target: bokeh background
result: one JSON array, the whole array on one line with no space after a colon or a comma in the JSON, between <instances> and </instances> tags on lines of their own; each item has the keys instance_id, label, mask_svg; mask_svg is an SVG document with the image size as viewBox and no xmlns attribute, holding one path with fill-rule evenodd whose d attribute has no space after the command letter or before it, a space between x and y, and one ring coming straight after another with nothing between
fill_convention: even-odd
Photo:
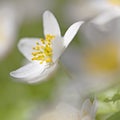
<instances>
[{"instance_id":1,"label":"bokeh background","mask_svg":"<svg viewBox=\"0 0 120 120\"><path fill-rule=\"evenodd\" d=\"M71 44L61 58L60 63L57 69L53 75L49 78L44 81L34 84L30 84L19 82L14 79L10 77L9 73L14 70L27 63L22 54L18 51L17 44L20 39L26 37L34 37L43 38L42 14L45 10L49 10L54 13L60 25L62 34L63 35L70 25L80 20L86 20L87 23L91 17L86 16L87 12L83 12L84 16L80 17L76 15L80 13L79 12L75 14L70 4L75 4L79 3L79 0L74 1L70 0L8 0L10 1L4 0L0 0L0 11L6 10L6 12L2 14L0 13L0 19L5 17L9 22L9 17L7 18L6 16L12 15L13 17L9 27L11 31L15 31L12 37L13 41L8 40L9 45L9 49L1 56L0 65L0 120L36 120L39 115L40 115L41 111L49 106L54 104L61 100L66 101L72 104L77 106L82 103L85 99L89 97L93 99L95 96L99 102L99 106L97 114L97 120L103 119L107 118L107 120L116 120L120 119L120 91L119 93L120 87L118 83L116 86L116 83L109 86L109 85L104 86L104 81L100 82L100 81L95 82L94 78L83 78L79 81L81 77L77 76L77 79L75 74L72 77L71 73L81 72L77 67L81 64L78 57L79 52L82 47L83 37L80 30L74 39ZM72 82L72 78L75 75L76 80ZM0 25L1 27L2 23L1 21ZM74 52L74 48L77 48ZM73 52L73 54L68 54ZM71 64L74 66L69 66ZM2 32L0 35L2 36ZM100 88L97 87L100 86Z\"/></svg>"}]
</instances>

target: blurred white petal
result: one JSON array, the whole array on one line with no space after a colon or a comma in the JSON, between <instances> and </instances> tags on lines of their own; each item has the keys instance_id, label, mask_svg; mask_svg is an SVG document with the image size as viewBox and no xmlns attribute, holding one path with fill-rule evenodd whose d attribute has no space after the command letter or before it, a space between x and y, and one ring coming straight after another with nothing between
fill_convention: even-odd
<instances>
[{"instance_id":1,"label":"blurred white petal","mask_svg":"<svg viewBox=\"0 0 120 120\"><path fill-rule=\"evenodd\" d=\"M81 112L81 116L84 116L84 114L90 114L91 112L92 103L91 103L89 99L85 100L85 101L82 105L81 110L80 114Z\"/></svg>"},{"instance_id":2,"label":"blurred white petal","mask_svg":"<svg viewBox=\"0 0 120 120\"><path fill-rule=\"evenodd\" d=\"M104 12L97 16L93 19L89 21L85 24L83 25L81 30L83 34L84 38L84 41L88 40L87 41L87 43L91 44L95 46L97 46L97 44L104 44L106 42L110 43L111 42L118 42L119 36L120 36L119 33L120 27L119 23L120 19L120 10L116 9L110 9L105 12Z\"/></svg>"},{"instance_id":3,"label":"blurred white petal","mask_svg":"<svg viewBox=\"0 0 120 120\"><path fill-rule=\"evenodd\" d=\"M120 9L114 8L110 8L112 9L109 9L99 15L92 20L91 22L95 24L101 25L105 24L111 20L115 18L120 16Z\"/></svg>"},{"instance_id":4,"label":"blurred white petal","mask_svg":"<svg viewBox=\"0 0 120 120\"><path fill-rule=\"evenodd\" d=\"M17 29L18 25L16 19L17 21L16 17L16 13L12 7L8 6L1 6L0 13L0 59L4 58L11 50L11 49L13 46L16 39L17 33Z\"/></svg>"},{"instance_id":5,"label":"blurred white petal","mask_svg":"<svg viewBox=\"0 0 120 120\"><path fill-rule=\"evenodd\" d=\"M84 120L92 120L96 118L92 118L89 114L91 113L87 113L83 115L85 116L81 116L81 114L79 110L79 109L74 107L69 104L67 104L63 102L64 103L60 103L55 107L57 108L50 111L45 114L41 115L38 119L39 120L49 120L47 119L52 120L69 120L67 119L72 120L79 120L77 119Z\"/></svg>"},{"instance_id":6,"label":"blurred white petal","mask_svg":"<svg viewBox=\"0 0 120 120\"><path fill-rule=\"evenodd\" d=\"M93 103L91 109L91 116L94 118L96 114L98 107L98 103L96 99L93 101Z\"/></svg>"}]
</instances>

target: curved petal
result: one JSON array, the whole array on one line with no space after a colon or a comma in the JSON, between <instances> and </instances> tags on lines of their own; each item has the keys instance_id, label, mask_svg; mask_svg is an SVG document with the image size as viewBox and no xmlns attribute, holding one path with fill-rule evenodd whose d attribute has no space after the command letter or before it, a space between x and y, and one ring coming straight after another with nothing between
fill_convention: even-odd
<instances>
[{"instance_id":1,"label":"curved petal","mask_svg":"<svg viewBox=\"0 0 120 120\"><path fill-rule=\"evenodd\" d=\"M31 84L34 83L45 80L46 79L52 75L55 71L57 69L58 63L54 63L54 64L49 67L48 67L38 76L37 76L33 79L29 79L29 81L25 81Z\"/></svg>"},{"instance_id":2,"label":"curved petal","mask_svg":"<svg viewBox=\"0 0 120 120\"><path fill-rule=\"evenodd\" d=\"M53 54L53 62L56 62L59 57L60 57L64 50L63 41L64 40L60 37L56 37L52 42Z\"/></svg>"},{"instance_id":3,"label":"curved petal","mask_svg":"<svg viewBox=\"0 0 120 120\"><path fill-rule=\"evenodd\" d=\"M55 69L57 64L51 65L53 66L49 66L41 64L39 64L34 62L29 64L28 64L20 68L15 71L11 72L10 75L14 78L15 78L20 81L22 82L33 83L43 80L49 76Z\"/></svg>"},{"instance_id":4,"label":"curved petal","mask_svg":"<svg viewBox=\"0 0 120 120\"><path fill-rule=\"evenodd\" d=\"M92 118L95 118L96 113L97 109L97 100L95 99L91 108L91 114Z\"/></svg>"},{"instance_id":5,"label":"curved petal","mask_svg":"<svg viewBox=\"0 0 120 120\"><path fill-rule=\"evenodd\" d=\"M88 98L87 101L86 99L81 108L81 113L80 111L81 116L84 116L84 114L90 115L91 111L92 104Z\"/></svg>"},{"instance_id":6,"label":"curved petal","mask_svg":"<svg viewBox=\"0 0 120 120\"><path fill-rule=\"evenodd\" d=\"M43 15L43 21L44 33L45 37L47 34L51 34L57 36L61 36L61 34L60 30L59 25L54 15L49 11L45 11Z\"/></svg>"},{"instance_id":7,"label":"curved petal","mask_svg":"<svg viewBox=\"0 0 120 120\"><path fill-rule=\"evenodd\" d=\"M23 40L22 38L18 44L18 48L21 53L30 61L31 61L32 57L33 47L37 46L36 45L36 42L40 42L40 38L23 38Z\"/></svg>"},{"instance_id":8,"label":"curved petal","mask_svg":"<svg viewBox=\"0 0 120 120\"><path fill-rule=\"evenodd\" d=\"M64 36L64 46L67 47L74 37L78 31L80 27L84 22L82 21L78 22L77 22L70 26L66 32Z\"/></svg>"},{"instance_id":9,"label":"curved petal","mask_svg":"<svg viewBox=\"0 0 120 120\"><path fill-rule=\"evenodd\" d=\"M30 63L14 71L10 73L11 76L18 79L25 79L29 78L34 77L38 74L41 74L46 68L46 66L42 64L42 65L35 62L31 62L33 63Z\"/></svg>"}]
</instances>

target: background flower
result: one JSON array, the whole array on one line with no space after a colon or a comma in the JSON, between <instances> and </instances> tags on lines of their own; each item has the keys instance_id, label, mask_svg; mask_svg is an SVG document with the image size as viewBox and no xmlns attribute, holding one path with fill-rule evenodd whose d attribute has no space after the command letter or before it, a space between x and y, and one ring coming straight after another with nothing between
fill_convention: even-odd
<instances>
[{"instance_id":1,"label":"background flower","mask_svg":"<svg viewBox=\"0 0 120 120\"><path fill-rule=\"evenodd\" d=\"M16 17L16 13L13 7L9 5L5 6L6 5L2 6L1 4L0 9L0 60L1 60L6 57L11 50L13 46L15 43L16 38L18 29L18 25L19 27L18 22Z\"/></svg>"},{"instance_id":2,"label":"background flower","mask_svg":"<svg viewBox=\"0 0 120 120\"><path fill-rule=\"evenodd\" d=\"M73 78L81 83L85 84L86 85L79 84L79 89L81 89L85 90L85 88L91 91L97 90L106 89L106 87L114 85L118 83L119 81L119 63L120 65L119 56L119 38L119 20L120 20L118 16L110 19L106 18L110 15L109 13L111 12L107 12L102 14L90 21L84 24L81 29L82 34L82 38L81 40L83 44L82 43L81 49L78 45L78 47L74 46L69 49L64 55L62 59L66 67L67 65L68 67L68 71L73 74ZM103 18L104 15L104 20L99 18ZM112 14L115 12L111 13ZM70 60L72 61L67 61Z\"/></svg>"},{"instance_id":3,"label":"background flower","mask_svg":"<svg viewBox=\"0 0 120 120\"><path fill-rule=\"evenodd\" d=\"M97 103L95 100L92 104L89 99L85 101L82 106L80 110L71 106L71 105L64 103L59 103L56 107L56 108L51 111L50 111L47 113L45 113L38 118L38 120L43 120L52 119L57 120L61 119L59 120L63 119L76 120L80 119L82 120L86 119L91 120L95 119L95 116L97 108Z\"/></svg>"}]
</instances>

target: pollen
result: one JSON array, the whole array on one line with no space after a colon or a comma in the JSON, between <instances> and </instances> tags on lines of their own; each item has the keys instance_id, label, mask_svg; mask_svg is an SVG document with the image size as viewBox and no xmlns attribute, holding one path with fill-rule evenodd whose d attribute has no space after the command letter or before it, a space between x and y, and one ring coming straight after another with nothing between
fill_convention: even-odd
<instances>
[{"instance_id":1,"label":"pollen","mask_svg":"<svg viewBox=\"0 0 120 120\"><path fill-rule=\"evenodd\" d=\"M120 0L109 0L107 1L113 5L117 5L120 6Z\"/></svg>"},{"instance_id":2,"label":"pollen","mask_svg":"<svg viewBox=\"0 0 120 120\"><path fill-rule=\"evenodd\" d=\"M54 41L55 36L48 34L45 36L45 39L41 38L40 41L41 42L36 42L36 46L34 47L33 48L34 53L33 51L32 53L32 57L33 55L32 60L36 60L40 62L40 64L44 63L44 62L48 63L52 63L53 62L52 58L53 56L52 41L53 39Z\"/></svg>"}]
</instances>

